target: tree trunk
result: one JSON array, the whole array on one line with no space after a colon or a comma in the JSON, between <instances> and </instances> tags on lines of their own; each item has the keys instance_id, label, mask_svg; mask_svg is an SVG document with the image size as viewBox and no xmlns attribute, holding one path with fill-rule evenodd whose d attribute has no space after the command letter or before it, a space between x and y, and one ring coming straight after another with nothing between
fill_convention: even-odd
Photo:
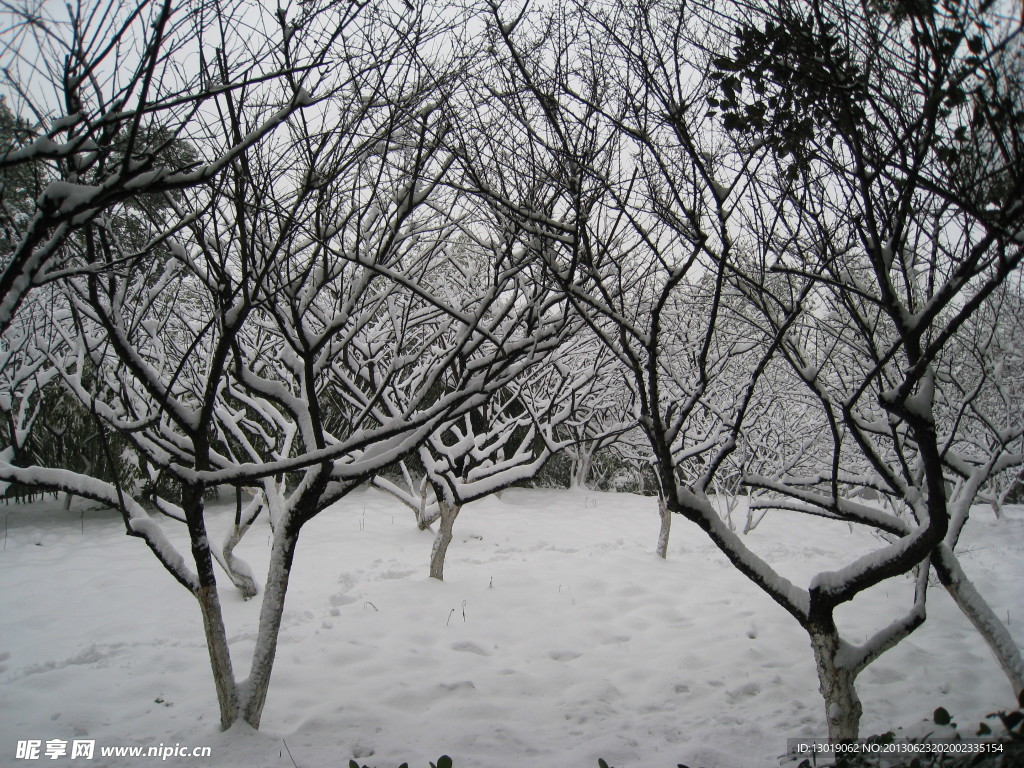
<instances>
[{"instance_id":1,"label":"tree trunk","mask_svg":"<svg viewBox=\"0 0 1024 768\"><path fill-rule=\"evenodd\" d=\"M937 556L933 558L933 564L940 581L961 610L985 641L1006 675L1018 701L1024 700L1024 660L1016 643L1003 623L973 585L960 566L956 557L947 546L943 545L937 549Z\"/></svg>"},{"instance_id":2,"label":"tree trunk","mask_svg":"<svg viewBox=\"0 0 1024 768\"><path fill-rule=\"evenodd\" d=\"M431 555L430 570L430 577L443 581L443 575L446 552L452 539L454 522L461 509L461 504L452 504L439 500L439 506L441 511L439 529L435 539Z\"/></svg>"},{"instance_id":3,"label":"tree trunk","mask_svg":"<svg viewBox=\"0 0 1024 768\"><path fill-rule=\"evenodd\" d=\"M200 605L216 691L219 705L222 731L230 728L238 718L238 689L234 676L221 608L215 584L201 586L196 595Z\"/></svg>"},{"instance_id":4,"label":"tree trunk","mask_svg":"<svg viewBox=\"0 0 1024 768\"><path fill-rule=\"evenodd\" d=\"M426 511L427 507L428 490L429 486L425 479L422 484L419 502L419 507L416 513L417 523L419 530L427 530L440 516L440 507L431 515L427 515Z\"/></svg>"},{"instance_id":5,"label":"tree trunk","mask_svg":"<svg viewBox=\"0 0 1024 768\"><path fill-rule=\"evenodd\" d=\"M588 446L581 445L577 447L572 461L570 481L570 487L574 489L588 489L588 482L592 469L594 455L594 451Z\"/></svg>"},{"instance_id":6,"label":"tree trunk","mask_svg":"<svg viewBox=\"0 0 1024 768\"><path fill-rule=\"evenodd\" d=\"M855 686L856 672L843 665L839 655L841 644L838 632L834 626L808 629L816 662L821 694L824 700L830 741L836 743L852 741L858 738L862 706L857 695Z\"/></svg>"},{"instance_id":7,"label":"tree trunk","mask_svg":"<svg viewBox=\"0 0 1024 768\"><path fill-rule=\"evenodd\" d=\"M280 532L275 536L260 615L258 631L249 677L241 686L243 694L242 717L252 727L258 729L268 690L275 658L289 579L300 528L290 524L281 527Z\"/></svg>"},{"instance_id":8,"label":"tree trunk","mask_svg":"<svg viewBox=\"0 0 1024 768\"><path fill-rule=\"evenodd\" d=\"M205 526L203 486L188 486L182 489L182 506L185 512L191 543L191 549L197 572L198 588L195 593L200 605L210 661L219 704L222 730L228 729L238 719L238 687L234 676L217 585L209 539Z\"/></svg>"},{"instance_id":9,"label":"tree trunk","mask_svg":"<svg viewBox=\"0 0 1024 768\"><path fill-rule=\"evenodd\" d=\"M241 526L235 525L223 545L220 555L215 555L218 561L234 585L246 600L256 596L258 592L258 587L252 571L247 563L234 555L233 551L248 529L248 525Z\"/></svg>"},{"instance_id":10,"label":"tree trunk","mask_svg":"<svg viewBox=\"0 0 1024 768\"><path fill-rule=\"evenodd\" d=\"M672 514L668 507L665 499L660 494L658 503L659 507L660 527L656 552L657 556L663 559L667 559L668 544L671 527L671 520Z\"/></svg>"}]
</instances>

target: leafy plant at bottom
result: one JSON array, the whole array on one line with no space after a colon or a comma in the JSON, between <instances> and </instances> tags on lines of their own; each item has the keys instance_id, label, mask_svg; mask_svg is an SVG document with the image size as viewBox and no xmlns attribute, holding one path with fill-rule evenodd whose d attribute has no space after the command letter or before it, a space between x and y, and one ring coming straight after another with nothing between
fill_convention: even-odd
<instances>
[{"instance_id":1,"label":"leafy plant at bottom","mask_svg":"<svg viewBox=\"0 0 1024 768\"><path fill-rule=\"evenodd\" d=\"M435 762L429 762L430 768L453 768L453 761L448 755L443 755ZM349 761L348 768L371 768L365 765L361 766L354 759ZM408 763L404 762L398 768L409 768Z\"/></svg>"}]
</instances>

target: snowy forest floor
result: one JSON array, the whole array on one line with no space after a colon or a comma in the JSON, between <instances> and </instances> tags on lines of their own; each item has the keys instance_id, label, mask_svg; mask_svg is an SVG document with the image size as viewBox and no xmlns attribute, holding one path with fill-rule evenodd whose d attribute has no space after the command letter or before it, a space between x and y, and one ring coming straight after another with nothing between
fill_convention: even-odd
<instances>
[{"instance_id":1,"label":"snowy forest floor","mask_svg":"<svg viewBox=\"0 0 1024 768\"><path fill-rule=\"evenodd\" d=\"M376 768L422 767L446 752L458 768L594 768L600 756L619 768L778 766L788 738L822 738L826 733L809 642L795 622L730 566L698 529L677 516L667 562L654 557L658 523L656 500L631 495L519 489L465 507L457 522L443 584L426 578L433 533L416 530L411 513L379 491L357 492L307 525L300 539L274 675L260 733L241 726L221 734L197 604L163 569L140 541L125 538L119 516L104 510L58 512L59 502L1 507L5 528L0 564L0 765L31 765L14 757L18 740L93 739L98 747L94 760L38 760L49 765L180 765L225 768L313 768L346 766L351 757ZM918 735L937 706L947 708L962 726L975 727L990 711L1014 707L1010 687L985 645L940 586L931 589L927 624L860 675L864 736L902 726ZM1024 508L1012 507L1000 521L988 508L975 509L958 549L964 568L1018 640L1023 640ZM798 584L881 543L870 532L807 517L772 512L747 538L752 546ZM866 593L840 615L847 639L860 642L911 603L912 582L903 578ZM237 675L247 673L260 598L245 603L224 577L221 587ZM211 758L98 758L100 746L211 746ZM254 526L236 552L265 574L269 531L265 521ZM232 511L227 505L212 514L215 541L225 533Z\"/></svg>"}]
</instances>

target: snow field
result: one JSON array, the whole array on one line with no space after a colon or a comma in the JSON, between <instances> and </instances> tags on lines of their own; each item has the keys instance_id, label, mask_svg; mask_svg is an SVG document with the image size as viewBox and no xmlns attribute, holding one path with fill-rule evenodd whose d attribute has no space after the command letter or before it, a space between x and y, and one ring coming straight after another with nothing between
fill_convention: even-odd
<instances>
[{"instance_id":1,"label":"snow field","mask_svg":"<svg viewBox=\"0 0 1024 768\"><path fill-rule=\"evenodd\" d=\"M89 738L101 745L211 745L212 760L124 758L111 767L146 764L273 768L347 765L349 759L384 768L406 761L417 768L447 752L459 768L592 768L600 756L619 768L695 765L743 768L777 765L789 738L824 737L826 729L808 640L796 623L730 566L698 529L676 516L667 562L653 556L659 522L654 499L621 494L515 490L465 506L456 524L443 583L426 578L433 533L416 530L410 512L373 489L357 492L307 525L301 536L261 733L240 726L221 734L197 604L139 541L126 538L118 515L7 508L7 539L0 562L0 765L12 764L18 739ZM901 725L913 728L941 704L964 726L1013 703L1008 684L989 652L941 588L934 588L926 625L860 675L864 736ZM797 584L881 544L870 532L809 517L772 513L746 540ZM960 561L1020 642L1024 509L1011 507L1003 521L979 507L964 533ZM905 578L869 591L839 614L846 638L860 643L911 602L912 582ZM225 578L220 581L237 677L246 675L260 601L243 602ZM253 528L236 551L261 575L266 571L269 531L264 520ZM232 513L226 506L211 513L213 540L220 541ZM62 758L52 765L99 764Z\"/></svg>"}]
</instances>

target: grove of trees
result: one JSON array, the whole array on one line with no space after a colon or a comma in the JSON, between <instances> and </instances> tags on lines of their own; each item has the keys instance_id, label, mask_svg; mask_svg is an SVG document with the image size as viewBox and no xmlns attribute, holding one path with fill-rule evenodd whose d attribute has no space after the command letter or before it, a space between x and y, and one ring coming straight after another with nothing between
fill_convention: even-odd
<instances>
[{"instance_id":1,"label":"grove of trees","mask_svg":"<svg viewBox=\"0 0 1024 768\"><path fill-rule=\"evenodd\" d=\"M924 623L932 573L994 652L1016 696L1024 695L1024 659L1007 629L960 567L956 545L973 507L1012 500L1024 462L1024 50L1020 7L990 0L793 0L763 5L734 1L591 0L539 3L305 0L273 11L234 1L113 0L54 9L4 6L0 95L0 482L9 494L30 488L86 497L121 510L127 534L141 539L199 606L224 729L240 719L258 728L269 687L291 568L303 525L369 481L410 505L420 526L439 525L429 573L437 579L462 505L533 477L556 455L575 486L592 480L598 463L652 479L664 517L657 551L665 556L671 514L692 522L674 535L709 537L731 563L807 631L831 739L858 737L857 674ZM749 528L769 509L875 529L879 547L794 585L747 545L731 515L742 504ZM846 639L835 612L867 589L910 574L916 599L861 646ZM244 595L263 601L249 675L236 675L218 592L218 566ZM269 572L260 579L232 550L261 514L273 528ZM208 539L207 498L226 487L238 498L234 528L221 547ZM173 546L167 525L188 531L188 550ZM64 434L93 447L72 455Z\"/></svg>"}]
</instances>

